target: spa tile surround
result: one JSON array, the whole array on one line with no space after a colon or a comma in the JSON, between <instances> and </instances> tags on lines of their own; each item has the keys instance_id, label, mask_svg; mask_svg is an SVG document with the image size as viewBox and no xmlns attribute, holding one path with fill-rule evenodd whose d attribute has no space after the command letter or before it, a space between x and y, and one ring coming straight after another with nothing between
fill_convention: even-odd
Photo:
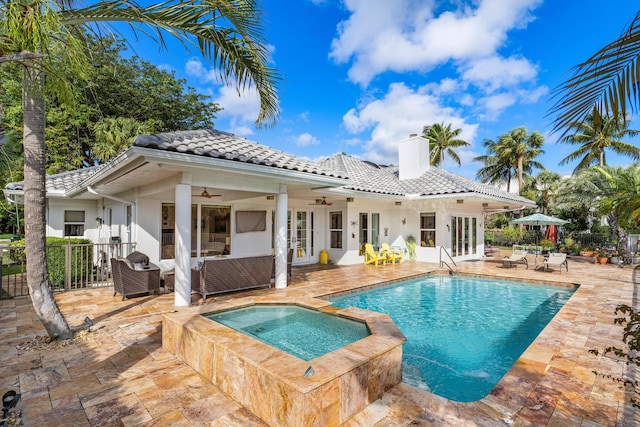
<instances>
[{"instance_id":1,"label":"spa tile surround","mask_svg":"<svg viewBox=\"0 0 640 427\"><path fill-rule=\"evenodd\" d=\"M269 301L265 299L240 298L220 304L207 304L194 311L164 314L162 322L162 346L169 350L232 398L272 426L335 426L340 425L378 399L388 390L402 381L402 344L405 338L388 316L355 308L339 309L322 300L309 298L290 302L308 308L317 309L332 314L366 322L371 332L370 336L307 362L235 330L206 318L201 314L244 307L258 303L268 304L282 301ZM310 365L315 374L307 379L303 375Z\"/></svg>"}]
</instances>

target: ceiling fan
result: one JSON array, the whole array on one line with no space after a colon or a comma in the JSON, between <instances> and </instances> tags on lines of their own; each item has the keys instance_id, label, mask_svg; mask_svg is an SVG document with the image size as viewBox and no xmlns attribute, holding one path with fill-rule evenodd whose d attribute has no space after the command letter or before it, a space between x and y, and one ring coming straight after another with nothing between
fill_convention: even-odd
<instances>
[{"instance_id":1,"label":"ceiling fan","mask_svg":"<svg viewBox=\"0 0 640 427\"><path fill-rule=\"evenodd\" d=\"M322 199L315 199L315 203L311 203L308 205L319 206L330 206L334 203L329 203L327 202L325 197L322 197Z\"/></svg>"},{"instance_id":2,"label":"ceiling fan","mask_svg":"<svg viewBox=\"0 0 640 427\"><path fill-rule=\"evenodd\" d=\"M203 188L203 191L200 196L202 197L209 198L222 196L219 194L209 194L206 189L207 188Z\"/></svg>"}]
</instances>

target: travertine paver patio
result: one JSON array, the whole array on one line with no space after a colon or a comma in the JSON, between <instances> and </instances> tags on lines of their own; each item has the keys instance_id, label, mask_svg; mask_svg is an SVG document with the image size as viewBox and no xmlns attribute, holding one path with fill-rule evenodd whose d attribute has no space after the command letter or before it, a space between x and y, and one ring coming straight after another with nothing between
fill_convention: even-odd
<instances>
[{"instance_id":1,"label":"travertine paver patio","mask_svg":"<svg viewBox=\"0 0 640 427\"><path fill-rule=\"evenodd\" d=\"M108 288L58 294L56 299L72 327L81 328L86 315L96 324L86 340L64 348L42 351L17 350L16 345L45 332L26 297L0 301L0 394L12 388L23 395L18 405L25 426L54 425L85 426L119 425L224 426L261 426L263 422L229 398L161 346L161 313L175 310L172 294L135 298L123 301ZM611 358L589 354L590 349L620 344L622 328L613 324L616 304L625 303L638 308L638 269L569 260L569 273L534 271L523 267L503 268L497 255L480 261L459 263L460 270L467 273L550 281L578 283L582 286L488 396L478 402L458 403L401 384L347 422L347 426L404 425L623 426L640 425L640 411L631 407L629 390L607 378L595 375L593 371L638 380L638 372ZM314 266L295 268L291 286L284 290L266 289L214 298L213 305L230 298L254 298L281 296L283 300L322 295L346 289L438 270L435 264L407 262L394 266L352 266L348 267Z\"/></svg>"}]
</instances>

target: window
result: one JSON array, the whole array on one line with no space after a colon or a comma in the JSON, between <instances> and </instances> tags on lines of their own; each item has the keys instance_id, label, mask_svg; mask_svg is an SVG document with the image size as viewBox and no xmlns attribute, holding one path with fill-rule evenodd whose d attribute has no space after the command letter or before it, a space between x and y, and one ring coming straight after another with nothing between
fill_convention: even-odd
<instances>
[{"instance_id":1,"label":"window","mask_svg":"<svg viewBox=\"0 0 640 427\"><path fill-rule=\"evenodd\" d=\"M376 247L380 247L380 225L379 227L380 221L380 213L371 213L371 243Z\"/></svg>"},{"instance_id":2,"label":"window","mask_svg":"<svg viewBox=\"0 0 640 427\"><path fill-rule=\"evenodd\" d=\"M228 206L201 205L201 212L200 229L201 239L200 256L206 256L228 254L230 253L231 217L231 208ZM198 256L193 251L191 256Z\"/></svg>"},{"instance_id":3,"label":"window","mask_svg":"<svg viewBox=\"0 0 640 427\"><path fill-rule=\"evenodd\" d=\"M371 243L368 237L369 232L368 219L368 213L359 213L359 245L361 246L365 243Z\"/></svg>"},{"instance_id":4,"label":"window","mask_svg":"<svg viewBox=\"0 0 640 427\"><path fill-rule=\"evenodd\" d=\"M359 213L359 243L361 247L365 243L371 243L376 250L380 248L379 229L379 213Z\"/></svg>"},{"instance_id":5,"label":"window","mask_svg":"<svg viewBox=\"0 0 640 427\"><path fill-rule=\"evenodd\" d=\"M64 237L73 236L84 236L85 211L80 211L64 210Z\"/></svg>"},{"instance_id":6,"label":"window","mask_svg":"<svg viewBox=\"0 0 640 427\"><path fill-rule=\"evenodd\" d=\"M342 212L330 212L330 248L335 249L342 249L343 245L343 227Z\"/></svg>"},{"instance_id":7,"label":"window","mask_svg":"<svg viewBox=\"0 0 640 427\"><path fill-rule=\"evenodd\" d=\"M231 238L231 206L194 205L192 207L192 226L191 230L192 257L225 254L230 254ZM168 259L174 258L175 233L175 204L162 204L162 236L161 259Z\"/></svg>"},{"instance_id":8,"label":"window","mask_svg":"<svg viewBox=\"0 0 640 427\"><path fill-rule=\"evenodd\" d=\"M425 247L435 247L436 237L436 230L435 213L420 213L420 246Z\"/></svg>"}]
</instances>

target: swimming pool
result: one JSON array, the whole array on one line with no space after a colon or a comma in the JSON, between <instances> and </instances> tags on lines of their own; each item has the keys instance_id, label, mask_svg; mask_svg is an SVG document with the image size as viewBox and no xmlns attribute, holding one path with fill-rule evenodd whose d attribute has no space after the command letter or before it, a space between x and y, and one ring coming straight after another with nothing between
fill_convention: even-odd
<instances>
[{"instance_id":1,"label":"swimming pool","mask_svg":"<svg viewBox=\"0 0 640 427\"><path fill-rule=\"evenodd\" d=\"M461 276L428 276L388 286L329 298L338 307L356 307L388 314L407 338L403 346L403 381L412 385L452 400L464 402L479 400L488 394L575 291L576 287L568 286L536 285L517 282Z\"/></svg>"}]
</instances>

